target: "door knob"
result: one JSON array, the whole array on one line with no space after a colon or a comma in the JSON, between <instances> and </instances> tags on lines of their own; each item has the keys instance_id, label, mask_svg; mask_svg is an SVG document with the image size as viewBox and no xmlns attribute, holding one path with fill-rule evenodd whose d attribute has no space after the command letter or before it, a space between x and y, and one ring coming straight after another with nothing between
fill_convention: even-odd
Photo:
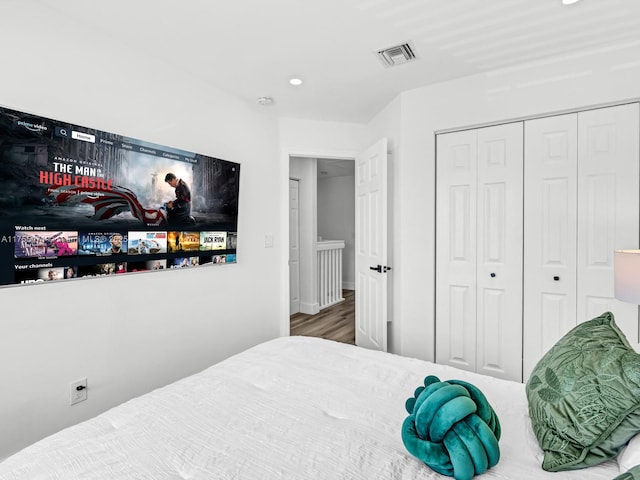
<instances>
[{"instance_id":1,"label":"door knob","mask_svg":"<svg viewBox=\"0 0 640 480\"><path fill-rule=\"evenodd\" d=\"M391 267L387 266L378 265L376 266L370 266L370 270L376 271L379 273L385 273L391 270Z\"/></svg>"}]
</instances>

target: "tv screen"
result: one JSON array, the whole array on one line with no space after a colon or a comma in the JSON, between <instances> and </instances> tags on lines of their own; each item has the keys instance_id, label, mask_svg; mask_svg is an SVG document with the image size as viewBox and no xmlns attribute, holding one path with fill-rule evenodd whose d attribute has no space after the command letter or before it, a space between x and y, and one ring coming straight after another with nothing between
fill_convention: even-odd
<instances>
[{"instance_id":1,"label":"tv screen","mask_svg":"<svg viewBox=\"0 0 640 480\"><path fill-rule=\"evenodd\" d=\"M6 108L0 107L0 176L2 191L0 198L0 285L23 284L172 268L236 262L238 204L240 165L233 162Z\"/></svg>"}]
</instances>

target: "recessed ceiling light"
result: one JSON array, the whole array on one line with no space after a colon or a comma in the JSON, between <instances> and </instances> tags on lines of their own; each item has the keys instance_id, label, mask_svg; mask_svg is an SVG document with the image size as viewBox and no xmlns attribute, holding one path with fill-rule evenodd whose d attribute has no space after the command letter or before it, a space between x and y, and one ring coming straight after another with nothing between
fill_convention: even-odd
<instances>
[{"instance_id":1,"label":"recessed ceiling light","mask_svg":"<svg viewBox=\"0 0 640 480\"><path fill-rule=\"evenodd\" d=\"M303 83L302 79L295 77L294 77L289 80L289 83L294 86L299 86L303 84Z\"/></svg>"},{"instance_id":2,"label":"recessed ceiling light","mask_svg":"<svg viewBox=\"0 0 640 480\"><path fill-rule=\"evenodd\" d=\"M565 5L569 5L577 3L580 0L562 0L562 3Z\"/></svg>"}]
</instances>

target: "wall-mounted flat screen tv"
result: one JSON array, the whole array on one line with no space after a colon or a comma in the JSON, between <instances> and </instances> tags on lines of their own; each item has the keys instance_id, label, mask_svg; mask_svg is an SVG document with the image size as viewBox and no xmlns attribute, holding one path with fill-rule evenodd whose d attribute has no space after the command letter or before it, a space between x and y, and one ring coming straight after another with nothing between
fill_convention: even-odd
<instances>
[{"instance_id":1,"label":"wall-mounted flat screen tv","mask_svg":"<svg viewBox=\"0 0 640 480\"><path fill-rule=\"evenodd\" d=\"M6 108L0 108L0 285L26 284L78 278L236 262L240 165L233 162Z\"/></svg>"}]
</instances>

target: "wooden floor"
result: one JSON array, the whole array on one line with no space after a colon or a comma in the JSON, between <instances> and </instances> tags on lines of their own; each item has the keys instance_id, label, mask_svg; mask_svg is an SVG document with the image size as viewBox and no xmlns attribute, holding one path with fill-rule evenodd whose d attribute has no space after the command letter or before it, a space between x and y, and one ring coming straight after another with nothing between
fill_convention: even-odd
<instances>
[{"instance_id":1,"label":"wooden floor","mask_svg":"<svg viewBox=\"0 0 640 480\"><path fill-rule=\"evenodd\" d=\"M311 315L299 313L290 316L290 335L295 335L314 336L350 344L355 344L355 290L343 290L343 296L345 300L333 306L325 308L315 315Z\"/></svg>"}]
</instances>

